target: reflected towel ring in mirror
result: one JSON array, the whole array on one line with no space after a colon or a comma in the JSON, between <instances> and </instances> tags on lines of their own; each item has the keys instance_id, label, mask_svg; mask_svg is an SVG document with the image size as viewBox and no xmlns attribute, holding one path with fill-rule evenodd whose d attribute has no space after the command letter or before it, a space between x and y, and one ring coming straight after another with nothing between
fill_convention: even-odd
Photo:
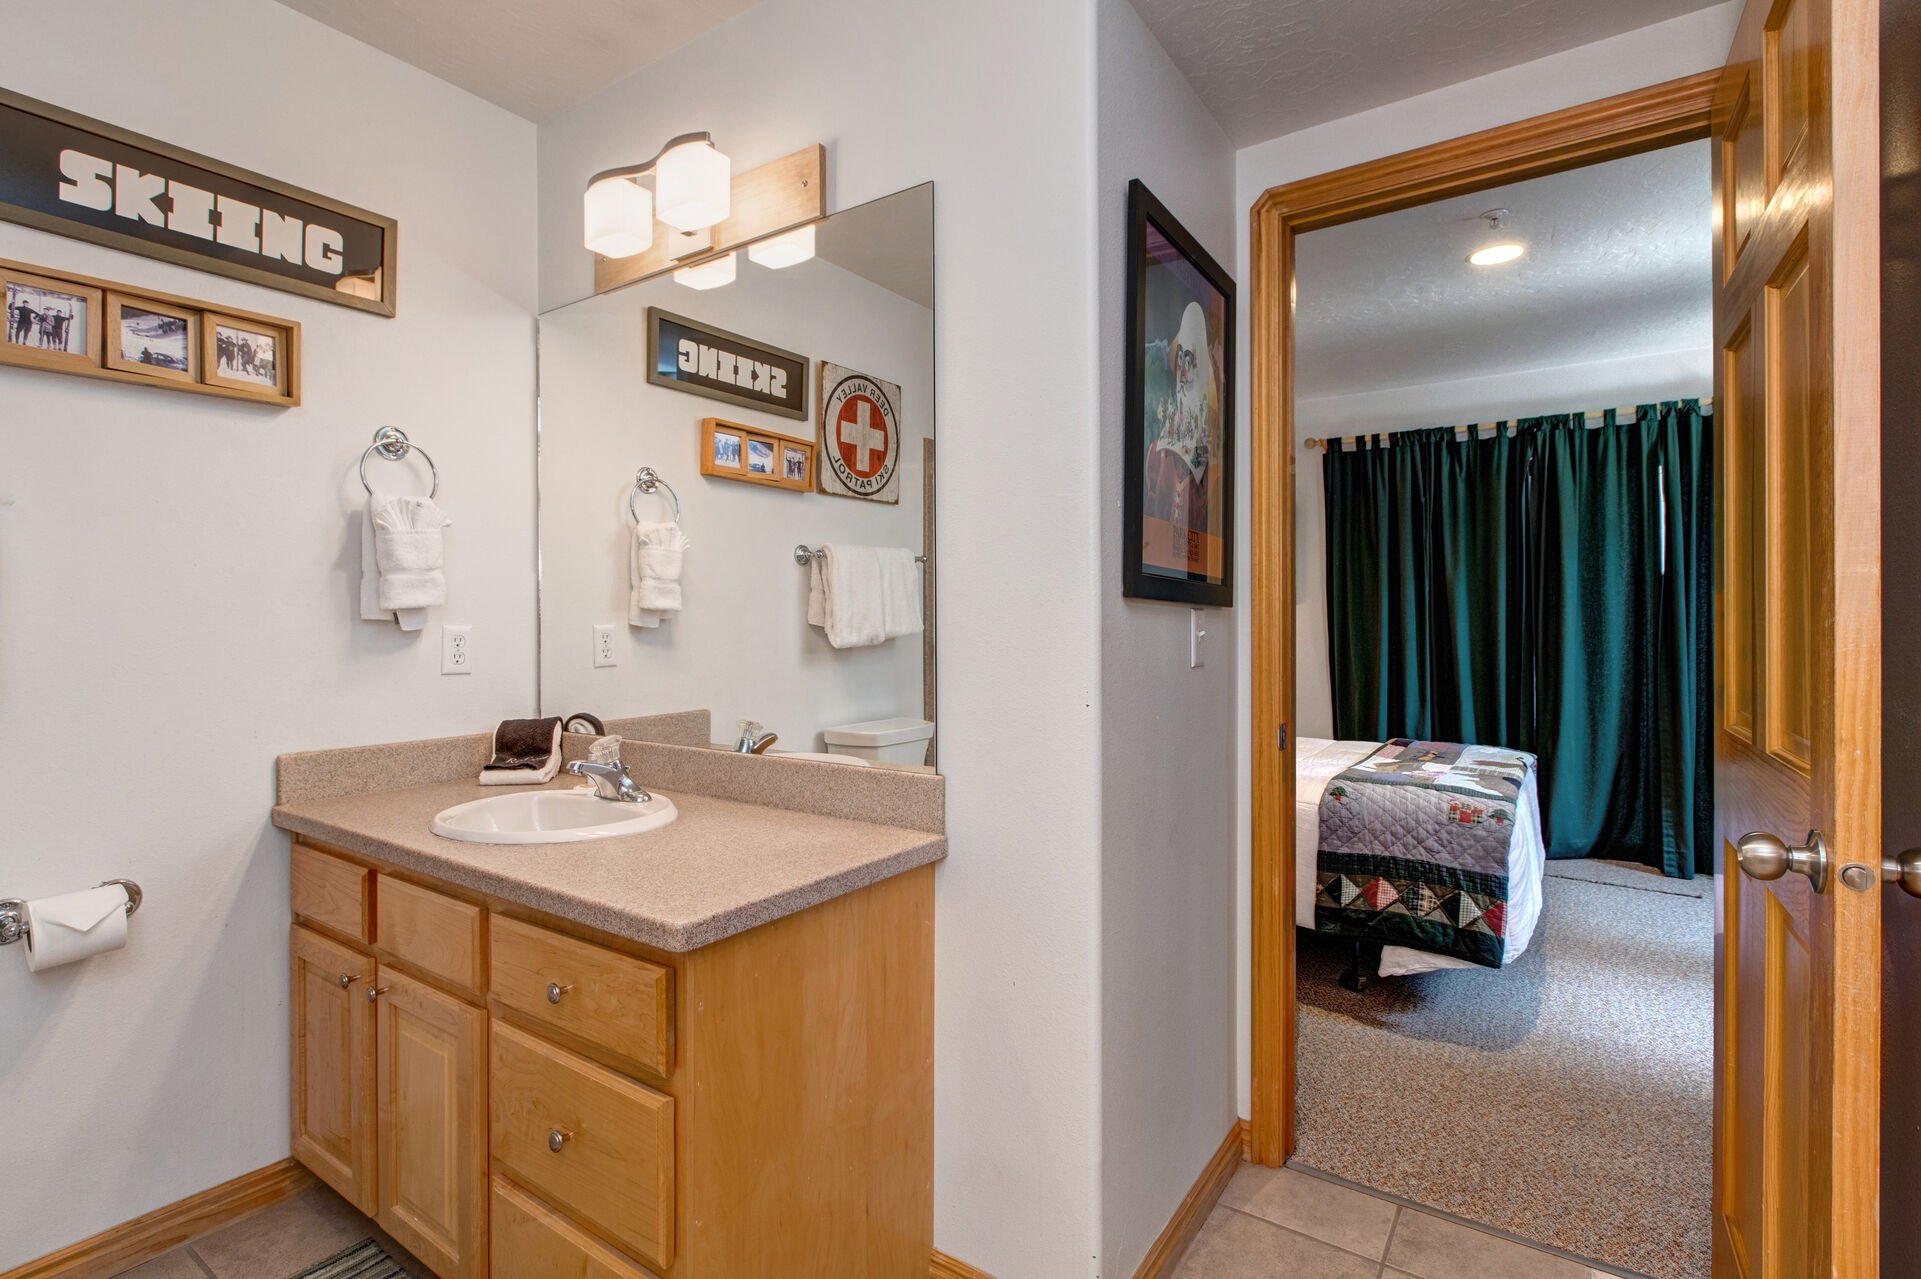
<instances>
[{"instance_id":1,"label":"reflected towel ring in mirror","mask_svg":"<svg viewBox=\"0 0 1921 1279\"><path fill-rule=\"evenodd\" d=\"M399 462L410 452L418 453L429 465L432 482L428 498L438 495L438 470L431 457L423 448L410 442L404 432L392 426L383 426L373 435L373 441L363 453L359 463L359 475L364 487L370 495L373 491L367 477L367 461L377 451L384 459Z\"/></svg>"},{"instance_id":2,"label":"reflected towel ring in mirror","mask_svg":"<svg viewBox=\"0 0 1921 1279\"><path fill-rule=\"evenodd\" d=\"M657 491L664 490L672 505L673 521L678 527L681 517L680 506L677 495L670 485L651 466L642 466L636 473L635 480L629 494L628 509L636 525L641 524L641 517L635 506L635 498L641 494L655 495Z\"/></svg>"}]
</instances>

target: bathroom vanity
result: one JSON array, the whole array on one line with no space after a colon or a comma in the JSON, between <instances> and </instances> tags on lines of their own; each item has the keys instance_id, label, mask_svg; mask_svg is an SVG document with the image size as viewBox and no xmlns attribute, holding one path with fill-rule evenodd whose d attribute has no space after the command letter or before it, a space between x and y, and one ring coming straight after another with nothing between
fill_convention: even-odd
<instances>
[{"instance_id":1,"label":"bathroom vanity","mask_svg":"<svg viewBox=\"0 0 1921 1279\"><path fill-rule=\"evenodd\" d=\"M670 790L682 814L672 826L631 837L547 846L467 845L428 833L434 813L483 792L467 770L485 738L421 744L396 773L393 747L283 757L276 824L292 832L292 1102L294 1155L445 1279L581 1276L597 1279L740 1279L744 1276L895 1276L927 1273L932 1223L932 863L945 854L939 778L632 742L623 748L638 779ZM847 819L848 811L883 813L910 826ZM410 784L390 791L366 787L377 776Z\"/></svg>"}]
</instances>

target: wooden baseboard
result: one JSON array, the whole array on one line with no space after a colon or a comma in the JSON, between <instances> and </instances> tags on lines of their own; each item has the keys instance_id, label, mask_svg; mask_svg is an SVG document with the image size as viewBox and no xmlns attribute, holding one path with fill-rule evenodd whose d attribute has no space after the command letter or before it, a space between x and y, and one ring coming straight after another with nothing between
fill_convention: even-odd
<instances>
[{"instance_id":1,"label":"wooden baseboard","mask_svg":"<svg viewBox=\"0 0 1921 1279\"><path fill-rule=\"evenodd\" d=\"M1171 1273L1215 1206L1231 1177L1242 1161L1249 1142L1247 1121L1238 1118L1134 1273L1134 1279L1162 1279Z\"/></svg>"},{"instance_id":2,"label":"wooden baseboard","mask_svg":"<svg viewBox=\"0 0 1921 1279\"><path fill-rule=\"evenodd\" d=\"M146 1214L0 1274L2 1279L106 1279L217 1229L242 1216L287 1198L316 1183L314 1176L290 1157Z\"/></svg>"},{"instance_id":3,"label":"wooden baseboard","mask_svg":"<svg viewBox=\"0 0 1921 1279\"><path fill-rule=\"evenodd\" d=\"M931 1253L930 1266L930 1279L994 1279L985 1272L935 1250Z\"/></svg>"}]
</instances>

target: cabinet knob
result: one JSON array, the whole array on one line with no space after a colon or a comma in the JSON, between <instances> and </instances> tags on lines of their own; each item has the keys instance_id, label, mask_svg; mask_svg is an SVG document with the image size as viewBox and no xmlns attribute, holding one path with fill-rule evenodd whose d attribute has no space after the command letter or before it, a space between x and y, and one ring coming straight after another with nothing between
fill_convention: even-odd
<instances>
[{"instance_id":1,"label":"cabinet knob","mask_svg":"<svg viewBox=\"0 0 1921 1279\"><path fill-rule=\"evenodd\" d=\"M387 992L391 988L387 987L370 986L366 992L366 998L369 1003L375 1003L379 996Z\"/></svg>"},{"instance_id":2,"label":"cabinet knob","mask_svg":"<svg viewBox=\"0 0 1921 1279\"><path fill-rule=\"evenodd\" d=\"M573 988L571 984L562 984L550 981L546 988L546 998L551 1005L559 1005L564 994Z\"/></svg>"},{"instance_id":3,"label":"cabinet knob","mask_svg":"<svg viewBox=\"0 0 1921 1279\"><path fill-rule=\"evenodd\" d=\"M347 989L360 978L357 974L347 973L341 973L338 977L338 983L341 989Z\"/></svg>"},{"instance_id":4,"label":"cabinet knob","mask_svg":"<svg viewBox=\"0 0 1921 1279\"><path fill-rule=\"evenodd\" d=\"M573 1137L572 1132L558 1128L553 1128L548 1135L547 1142L550 1152L557 1154L561 1152L565 1143Z\"/></svg>"}]
</instances>

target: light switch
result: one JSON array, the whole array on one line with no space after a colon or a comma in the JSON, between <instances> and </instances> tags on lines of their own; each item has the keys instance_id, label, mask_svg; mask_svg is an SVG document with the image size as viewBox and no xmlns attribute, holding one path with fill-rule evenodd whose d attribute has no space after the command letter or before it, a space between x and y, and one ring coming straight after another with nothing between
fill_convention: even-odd
<instances>
[{"instance_id":1,"label":"light switch","mask_svg":"<svg viewBox=\"0 0 1921 1279\"><path fill-rule=\"evenodd\" d=\"M1190 608L1190 669L1198 669L1205 666L1204 642L1207 634L1205 627L1205 610L1198 608Z\"/></svg>"}]
</instances>

